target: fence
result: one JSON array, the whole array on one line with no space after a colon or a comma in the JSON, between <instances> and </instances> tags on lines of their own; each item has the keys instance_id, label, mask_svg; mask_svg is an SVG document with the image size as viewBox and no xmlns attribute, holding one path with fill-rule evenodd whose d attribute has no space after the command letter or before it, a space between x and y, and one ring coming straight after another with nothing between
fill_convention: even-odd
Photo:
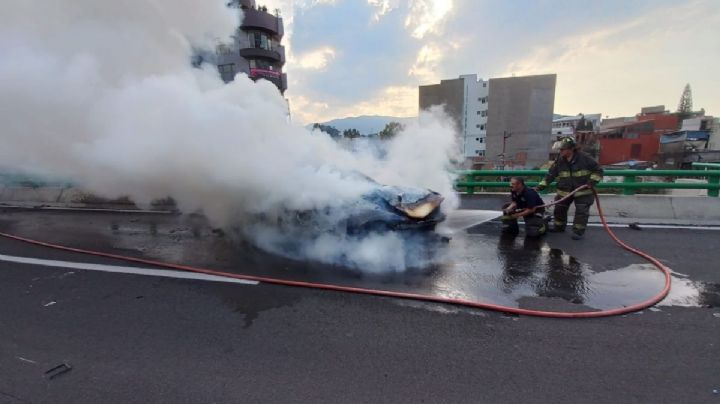
<instances>
[{"instance_id":1,"label":"fence","mask_svg":"<svg viewBox=\"0 0 720 404\"><path fill-rule=\"evenodd\" d=\"M605 177L623 177L623 182L600 182L595 188L602 189L622 189L624 195L634 195L636 190L641 189L707 189L709 197L718 197L720 188L720 164L704 163L693 163L693 170L633 170L629 169L605 170ZM457 172L459 177L455 184L456 189L471 194L480 189L501 187L507 189L509 185L509 179L513 176L520 176L524 178L527 186L536 186L540 180L547 174L547 170L463 170ZM646 182L637 181L645 177L686 178L699 178L706 179L707 183ZM492 180L486 181L486 177ZM549 188L542 192L548 192Z\"/></svg>"}]
</instances>

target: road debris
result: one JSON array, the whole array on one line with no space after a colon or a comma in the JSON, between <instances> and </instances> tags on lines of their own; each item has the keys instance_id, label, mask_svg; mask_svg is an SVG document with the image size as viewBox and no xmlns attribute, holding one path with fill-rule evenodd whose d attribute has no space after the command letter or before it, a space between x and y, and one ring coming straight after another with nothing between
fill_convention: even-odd
<instances>
[{"instance_id":1,"label":"road debris","mask_svg":"<svg viewBox=\"0 0 720 404\"><path fill-rule=\"evenodd\" d=\"M52 368L45 372L45 376L49 378L51 380L55 378L72 370L72 366L66 363L61 363L61 364Z\"/></svg>"}]
</instances>

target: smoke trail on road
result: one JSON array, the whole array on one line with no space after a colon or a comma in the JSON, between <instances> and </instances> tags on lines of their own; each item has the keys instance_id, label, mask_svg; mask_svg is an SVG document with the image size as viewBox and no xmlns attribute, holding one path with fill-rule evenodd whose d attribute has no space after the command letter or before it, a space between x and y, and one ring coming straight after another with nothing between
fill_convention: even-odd
<instances>
[{"instance_id":1,"label":"smoke trail on road","mask_svg":"<svg viewBox=\"0 0 720 404\"><path fill-rule=\"evenodd\" d=\"M181 0L130 0L122 2L99 2L92 0L52 0L41 2L7 0L0 3L0 117L0 169L71 179L86 189L108 198L127 195L140 204L171 195L184 212L202 210L216 226L242 228L262 247L281 252L282 241L271 231L243 226L248 217L276 216L285 211L321 209L330 206L342 206L368 190L368 183L346 176L343 172L362 172L385 184L428 187L446 195L446 208L455 206L451 179L446 169L455 148L452 127L438 110L421 116L423 123L411 125L389 145L385 160L341 150L331 138L286 122L287 104L273 84L265 81L254 82L242 74L229 84L222 83L215 67L192 68L189 62L193 47L214 48L217 39L228 41L240 20L239 10L228 9L222 1ZM335 263L341 255L349 265L376 271L404 269L408 264L396 251L411 248L393 234L354 240L326 235L301 247L300 253L312 259Z\"/></svg>"}]
</instances>

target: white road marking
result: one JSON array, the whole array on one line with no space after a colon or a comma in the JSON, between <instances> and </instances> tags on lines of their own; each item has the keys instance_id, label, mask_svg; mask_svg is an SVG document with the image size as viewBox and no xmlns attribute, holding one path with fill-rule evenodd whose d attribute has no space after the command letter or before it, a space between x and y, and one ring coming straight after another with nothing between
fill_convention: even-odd
<instances>
[{"instance_id":1,"label":"white road marking","mask_svg":"<svg viewBox=\"0 0 720 404\"><path fill-rule=\"evenodd\" d=\"M0 254L0 261L12 262L14 263L36 265L59 268L68 268L95 271L131 274L152 276L220 282L244 284L251 285L258 285L258 281L231 278L220 276L172 270L155 269L135 267L72 262L63 261L11 256Z\"/></svg>"},{"instance_id":2,"label":"white road marking","mask_svg":"<svg viewBox=\"0 0 720 404\"><path fill-rule=\"evenodd\" d=\"M641 228L656 229L679 229L702 230L720 230L720 226L710 226L678 225L645 224L639 223L638 224ZM630 223L609 223L608 226L612 228L628 228ZM602 223L589 223L587 227L603 227Z\"/></svg>"}]
</instances>

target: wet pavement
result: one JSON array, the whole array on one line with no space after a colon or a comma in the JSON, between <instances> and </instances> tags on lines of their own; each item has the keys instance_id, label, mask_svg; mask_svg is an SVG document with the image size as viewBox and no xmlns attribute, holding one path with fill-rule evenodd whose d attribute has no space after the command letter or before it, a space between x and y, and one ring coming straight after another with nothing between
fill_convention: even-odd
<instances>
[{"instance_id":1,"label":"wet pavement","mask_svg":"<svg viewBox=\"0 0 720 404\"><path fill-rule=\"evenodd\" d=\"M375 403L380 402L539 402L571 403L582 402L718 402L720 310L716 305L720 252L717 231L650 229L617 229L620 238L658 257L675 271L674 285L679 294L653 309L629 315L585 320L538 319L432 303L267 285L242 285L84 271L0 261L0 403L33 402L329 402ZM553 234L538 242L499 237L498 224L490 222L453 235L444 264L427 270L376 276L349 269L303 263L267 254L212 231L201 218L190 216L12 211L0 214L0 230L69 245L235 271L427 292L443 295L479 297L492 302L560 310L621 304L654 293L660 278L637 257L618 248L599 228L590 228L583 242L572 241L568 234ZM0 239L0 254L115 265L124 263Z\"/></svg>"},{"instance_id":2,"label":"wet pavement","mask_svg":"<svg viewBox=\"0 0 720 404\"><path fill-rule=\"evenodd\" d=\"M452 239L448 242L434 238L424 241L423 246L432 257L433 264L423 268L411 268L405 271L367 272L360 269L299 260L267 253L249 242L210 227L203 217L198 215L6 210L0 220L0 231L63 245L242 274L456 298L521 308L560 311L587 311L618 308L649 299L662 289L664 279L660 271L642 259L616 247L601 228L590 228L586 240L568 245L569 234L551 234L540 239L503 235L497 222L490 221L463 228L493 217L493 211L461 211L449 220L450 227L440 230ZM720 290L718 279L697 279L685 273L688 262L666 262L675 272L673 293L660 305L705 306L720 306ZM698 243L720 243L720 231L673 230L674 234L686 234L688 243L694 236ZM667 231L663 229L646 229L641 235L663 239ZM582 247L579 255L568 249L578 248Z\"/></svg>"}]
</instances>

